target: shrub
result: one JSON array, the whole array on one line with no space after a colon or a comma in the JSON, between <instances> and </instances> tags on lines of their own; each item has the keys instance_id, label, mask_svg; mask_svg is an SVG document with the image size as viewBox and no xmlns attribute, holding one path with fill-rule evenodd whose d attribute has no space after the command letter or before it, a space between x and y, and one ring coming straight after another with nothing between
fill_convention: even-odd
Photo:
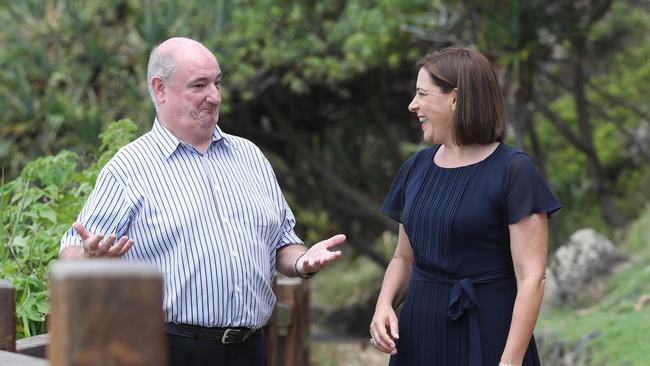
<instances>
[{"instance_id":1,"label":"shrub","mask_svg":"<svg viewBox=\"0 0 650 366\"><path fill-rule=\"evenodd\" d=\"M54 156L41 157L27 164L18 178L5 184L3 178L0 187L0 278L9 280L16 287L17 338L27 337L45 332L45 317L49 310L48 293L46 278L48 264L57 258L59 250L59 240L75 219L92 188L96 177L101 168L119 148L133 139L136 126L131 120L121 120L110 124L100 136L102 142L98 161L80 171L78 168L81 164L78 154L64 150Z\"/></svg>"}]
</instances>

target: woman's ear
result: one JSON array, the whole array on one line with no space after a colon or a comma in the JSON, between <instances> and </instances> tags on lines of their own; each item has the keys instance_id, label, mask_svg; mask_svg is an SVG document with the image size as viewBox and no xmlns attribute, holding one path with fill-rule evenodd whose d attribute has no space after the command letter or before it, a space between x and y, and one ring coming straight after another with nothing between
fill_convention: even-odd
<instances>
[{"instance_id":1,"label":"woman's ear","mask_svg":"<svg viewBox=\"0 0 650 366\"><path fill-rule=\"evenodd\" d=\"M450 98L451 108L453 112L455 109L458 96L458 92L457 88L454 88L450 93Z\"/></svg>"}]
</instances>

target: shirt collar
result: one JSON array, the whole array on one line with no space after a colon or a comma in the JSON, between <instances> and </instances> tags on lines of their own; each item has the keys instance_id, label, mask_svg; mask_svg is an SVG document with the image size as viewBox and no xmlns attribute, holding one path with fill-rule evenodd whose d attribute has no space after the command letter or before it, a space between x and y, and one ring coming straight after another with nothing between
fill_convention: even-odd
<instances>
[{"instance_id":1,"label":"shirt collar","mask_svg":"<svg viewBox=\"0 0 650 366\"><path fill-rule=\"evenodd\" d=\"M186 144L165 127L160 122L156 117L151 131L155 140L160 148L165 158L169 158L176 150L180 146ZM225 146L232 148L234 147L233 143L228 135L222 132L222 130L217 126L215 126L213 133L211 145L221 140L225 142Z\"/></svg>"}]
</instances>

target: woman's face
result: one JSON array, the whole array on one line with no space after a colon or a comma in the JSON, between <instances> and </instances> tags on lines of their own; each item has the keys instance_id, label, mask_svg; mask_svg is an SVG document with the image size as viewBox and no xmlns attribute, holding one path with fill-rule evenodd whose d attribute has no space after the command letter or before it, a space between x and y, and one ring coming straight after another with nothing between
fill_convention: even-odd
<instances>
[{"instance_id":1,"label":"woman's face","mask_svg":"<svg viewBox=\"0 0 650 366\"><path fill-rule=\"evenodd\" d=\"M452 118L456 100L457 93L455 89L448 93L444 93L439 87L434 84L431 77L425 69L421 68L418 73L416 85L416 94L408 107L409 111L416 113L422 129L424 141L435 144L447 144L452 142Z\"/></svg>"}]
</instances>

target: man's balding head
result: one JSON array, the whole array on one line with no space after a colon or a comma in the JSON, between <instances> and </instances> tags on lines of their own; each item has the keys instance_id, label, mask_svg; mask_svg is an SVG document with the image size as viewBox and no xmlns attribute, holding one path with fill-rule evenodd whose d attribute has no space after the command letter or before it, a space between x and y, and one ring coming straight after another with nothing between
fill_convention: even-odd
<instances>
[{"instance_id":1,"label":"man's balding head","mask_svg":"<svg viewBox=\"0 0 650 366\"><path fill-rule=\"evenodd\" d=\"M166 40L154 48L151 52L148 64L147 73L147 84L150 97L158 112L158 104L156 100L152 85L152 79L157 76L161 78L164 83L169 86L173 85L175 80L175 74L177 66L178 58L185 53L180 51L190 51L207 52L213 54L206 47L199 42L189 38L181 37L174 37Z\"/></svg>"},{"instance_id":2,"label":"man's balding head","mask_svg":"<svg viewBox=\"0 0 650 366\"><path fill-rule=\"evenodd\" d=\"M156 107L156 114L159 122L175 136L199 149L204 150L211 140L214 129L218 121L221 98L220 90L221 84L221 71L217 60L213 53L199 42L186 38L172 38L163 42L152 51L149 63L148 74L148 85L151 97Z\"/></svg>"}]
</instances>

